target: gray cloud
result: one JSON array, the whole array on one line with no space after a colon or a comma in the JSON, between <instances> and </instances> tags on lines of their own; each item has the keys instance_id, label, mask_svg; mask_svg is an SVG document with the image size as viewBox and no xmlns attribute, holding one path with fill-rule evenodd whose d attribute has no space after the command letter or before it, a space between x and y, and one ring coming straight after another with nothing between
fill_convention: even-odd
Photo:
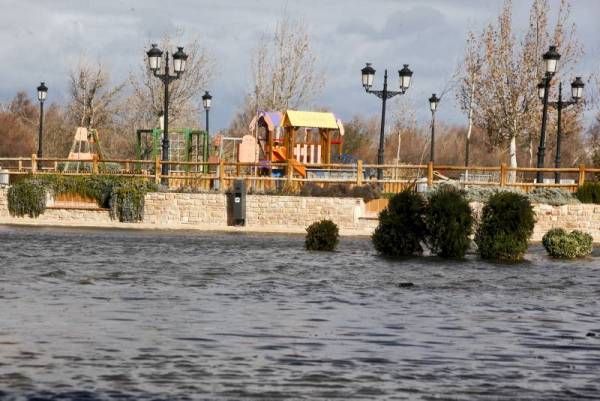
<instances>
[{"instance_id":1,"label":"gray cloud","mask_svg":"<svg viewBox=\"0 0 600 401\"><path fill-rule=\"evenodd\" d=\"M305 0L283 3L276 0L173 0L166 6L161 0L107 0L103 1L81 0L0 0L0 40L3 45L2 82L0 86L0 101L7 101L19 90L25 90L35 96L34 88L44 79L50 85L49 101L66 98L67 73L82 55L99 60L111 70L114 82L122 82L130 72L138 68L150 43L177 30L183 30L182 42L198 36L216 60L217 70L210 89L214 96L213 121L215 129L226 127L250 86L250 55L261 35L271 33L279 16L284 12L302 19L310 33L327 81L322 96L315 100L315 106L328 106L345 120L358 113L379 113L380 104L375 98L365 95L360 84L360 70L366 61L373 62L377 70L376 84L380 86L384 68L390 70L390 86L398 85L397 70L407 62L415 72L414 85L405 99L412 102L420 121L429 119L426 99L433 92L439 92L455 69L463 51L466 33L470 29L479 29L495 18L502 4L502 0L332 0ZM573 20L578 23L578 32L587 52L579 67L582 75L598 70L597 54L600 48L595 18L600 10L600 2L593 0L578 0L572 3ZM440 119L458 123L464 119L449 95L440 108ZM515 22L524 28L527 22L528 2L515 2ZM551 5L556 9L558 1L551 0Z\"/></svg>"}]
</instances>

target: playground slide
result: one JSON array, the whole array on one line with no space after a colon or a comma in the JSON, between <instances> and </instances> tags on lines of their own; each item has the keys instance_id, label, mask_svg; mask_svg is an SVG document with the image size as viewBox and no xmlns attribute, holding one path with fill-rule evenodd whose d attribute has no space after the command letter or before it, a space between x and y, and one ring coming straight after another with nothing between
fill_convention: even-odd
<instances>
[{"instance_id":1,"label":"playground slide","mask_svg":"<svg viewBox=\"0 0 600 401\"><path fill-rule=\"evenodd\" d=\"M293 168L298 174L304 178L306 178L306 169L305 165L301 163L294 159L289 159L291 163ZM285 155L281 153L279 149L273 149L273 155L274 161L284 162L288 161L288 159L286 159Z\"/></svg>"}]
</instances>

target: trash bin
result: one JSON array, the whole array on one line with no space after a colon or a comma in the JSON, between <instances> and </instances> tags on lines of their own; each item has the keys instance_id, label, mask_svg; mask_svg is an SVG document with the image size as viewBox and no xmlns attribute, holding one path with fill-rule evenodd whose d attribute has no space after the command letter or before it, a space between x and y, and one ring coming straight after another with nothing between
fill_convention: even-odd
<instances>
[{"instance_id":1,"label":"trash bin","mask_svg":"<svg viewBox=\"0 0 600 401\"><path fill-rule=\"evenodd\" d=\"M9 170L3 169L0 168L0 186L5 186L9 185Z\"/></svg>"},{"instance_id":2,"label":"trash bin","mask_svg":"<svg viewBox=\"0 0 600 401\"><path fill-rule=\"evenodd\" d=\"M233 225L245 225L246 207L246 193L245 184L244 180L234 180L233 186L233 190L231 195L232 199L232 217Z\"/></svg>"}]
</instances>

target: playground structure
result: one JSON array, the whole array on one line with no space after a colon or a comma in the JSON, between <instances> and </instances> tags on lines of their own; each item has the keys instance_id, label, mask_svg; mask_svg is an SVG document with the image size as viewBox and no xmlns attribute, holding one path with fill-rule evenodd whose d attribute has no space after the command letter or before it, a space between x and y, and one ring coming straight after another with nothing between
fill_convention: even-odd
<instances>
[{"instance_id":1,"label":"playground structure","mask_svg":"<svg viewBox=\"0 0 600 401\"><path fill-rule=\"evenodd\" d=\"M82 171L89 167L91 161L103 159L97 130L84 127L77 127L68 156L63 168L64 171L72 171L79 172L80 168Z\"/></svg>"},{"instance_id":2,"label":"playground structure","mask_svg":"<svg viewBox=\"0 0 600 401\"><path fill-rule=\"evenodd\" d=\"M255 140L255 145L248 139L247 144L256 148L254 160L244 160L251 162L290 163L294 173L303 178L307 178L307 170L312 166L331 163L333 153L341 156L342 152L344 130L343 125L332 113L324 112L313 112L288 110L284 113L269 111L259 112L249 125L251 135ZM240 149L239 154L252 154L252 150ZM276 174L276 169L272 169L272 174Z\"/></svg>"},{"instance_id":3,"label":"playground structure","mask_svg":"<svg viewBox=\"0 0 600 401\"><path fill-rule=\"evenodd\" d=\"M188 128L169 129L169 160L175 162L195 162L197 163L208 162L209 154L209 139L208 135L205 131ZM159 128L152 129L138 129L136 132L136 155L138 160L154 160L161 155L161 145L163 134L163 130ZM184 164L180 165L174 164L173 172L182 171L189 172L189 164ZM196 165L194 171L208 173L208 166L204 165L200 166Z\"/></svg>"}]
</instances>

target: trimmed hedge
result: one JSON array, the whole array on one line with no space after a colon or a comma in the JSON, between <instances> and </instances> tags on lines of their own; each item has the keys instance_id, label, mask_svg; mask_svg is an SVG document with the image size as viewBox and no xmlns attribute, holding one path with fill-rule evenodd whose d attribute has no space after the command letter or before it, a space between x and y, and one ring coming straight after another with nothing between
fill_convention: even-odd
<instances>
[{"instance_id":1,"label":"trimmed hedge","mask_svg":"<svg viewBox=\"0 0 600 401\"><path fill-rule=\"evenodd\" d=\"M585 203L589 203L600 204L600 182L586 182L580 187L579 187L575 195L579 200L580 202Z\"/></svg>"},{"instance_id":2,"label":"trimmed hedge","mask_svg":"<svg viewBox=\"0 0 600 401\"><path fill-rule=\"evenodd\" d=\"M590 234L575 230L568 234L563 228L556 228L548 231L542 238L542 243L549 255L555 258L573 259L590 255L593 249L593 239Z\"/></svg>"},{"instance_id":3,"label":"trimmed hedge","mask_svg":"<svg viewBox=\"0 0 600 401\"><path fill-rule=\"evenodd\" d=\"M333 184L322 187L314 183L309 182L303 185L298 195L304 196L327 197L351 197L362 198L366 202L381 197L381 192L377 185L367 184L360 186L351 186L347 184Z\"/></svg>"},{"instance_id":4,"label":"trimmed hedge","mask_svg":"<svg viewBox=\"0 0 600 401\"><path fill-rule=\"evenodd\" d=\"M528 241L532 234L535 222L535 215L531 204L527 197L520 194L508 192L501 192L491 196L483 208L480 223L475 236L475 242L478 247L478 252L482 258L508 262L515 262L521 260L528 247Z\"/></svg>"},{"instance_id":5,"label":"trimmed hedge","mask_svg":"<svg viewBox=\"0 0 600 401\"><path fill-rule=\"evenodd\" d=\"M30 176L14 185L9 189L8 204L11 215L37 217L46 210L46 194L50 193L54 195L71 193L95 199L99 207L110 208L111 218L117 219L122 222L136 222L142 219L145 193L156 190L156 185L150 182L131 178L106 175L74 176L50 175Z\"/></svg>"},{"instance_id":6,"label":"trimmed hedge","mask_svg":"<svg viewBox=\"0 0 600 401\"><path fill-rule=\"evenodd\" d=\"M471 243L470 235L472 234L474 219L471 209L463 191L450 186L441 186L430 194L425 217L427 228L427 242L431 252L445 258L463 258Z\"/></svg>"},{"instance_id":7,"label":"trimmed hedge","mask_svg":"<svg viewBox=\"0 0 600 401\"><path fill-rule=\"evenodd\" d=\"M322 251L333 251L339 242L339 231L337 226L332 220L322 220L312 224L306 229L307 233L305 240L305 247L307 250Z\"/></svg>"},{"instance_id":8,"label":"trimmed hedge","mask_svg":"<svg viewBox=\"0 0 600 401\"><path fill-rule=\"evenodd\" d=\"M404 257L416 255L420 255L423 251L421 243L425 241L427 230L424 218L426 207L425 201L421 195L408 189L397 194L391 198L387 207L379 215L379 223L372 236L372 241L377 252L384 256L394 258Z\"/></svg>"}]
</instances>

